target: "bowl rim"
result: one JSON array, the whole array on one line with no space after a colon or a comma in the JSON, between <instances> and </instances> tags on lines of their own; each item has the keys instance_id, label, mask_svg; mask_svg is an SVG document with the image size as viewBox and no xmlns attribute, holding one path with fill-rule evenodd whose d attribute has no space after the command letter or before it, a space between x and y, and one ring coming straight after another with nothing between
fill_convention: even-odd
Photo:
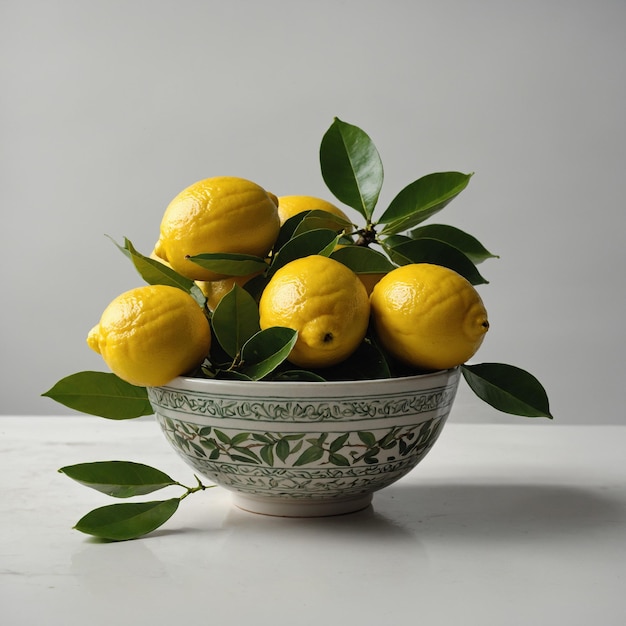
<instances>
[{"instance_id":1,"label":"bowl rim","mask_svg":"<svg viewBox=\"0 0 626 626\"><path fill-rule=\"evenodd\" d=\"M336 389L348 385L357 388L365 388L374 385L400 385L416 381L426 381L439 378L449 379L460 375L460 365L451 368L407 376L372 379L322 381L298 381L238 380L203 378L188 376L178 376L167 383L154 388L188 388L192 386L207 387L218 385L225 390L246 388L250 391L254 389L292 389L296 387L302 387L306 389L316 389L327 388Z\"/></svg>"}]
</instances>

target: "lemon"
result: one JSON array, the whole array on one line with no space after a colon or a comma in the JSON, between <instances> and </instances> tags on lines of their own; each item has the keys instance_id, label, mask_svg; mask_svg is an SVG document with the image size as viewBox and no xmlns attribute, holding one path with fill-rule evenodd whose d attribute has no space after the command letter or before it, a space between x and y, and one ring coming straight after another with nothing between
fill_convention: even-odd
<instances>
[{"instance_id":1,"label":"lemon","mask_svg":"<svg viewBox=\"0 0 626 626\"><path fill-rule=\"evenodd\" d=\"M369 296L371 294L375 286L387 273L359 273L358 276L361 281L364 285Z\"/></svg>"},{"instance_id":2,"label":"lemon","mask_svg":"<svg viewBox=\"0 0 626 626\"><path fill-rule=\"evenodd\" d=\"M287 360L298 366L307 368L321 368L334 365L344 360L354 352L364 338L368 326L370 306L365 288L354 272L341 263L325 256L313 255L292 261L276 271L265 288L259 303L260 327L264 329L274 326L288 327L298 331L298 339Z\"/></svg>"},{"instance_id":3,"label":"lemon","mask_svg":"<svg viewBox=\"0 0 626 626\"><path fill-rule=\"evenodd\" d=\"M471 283L454 271L438 265L421 263L402 266L391 271L376 284L370 297L372 318L376 332L382 345L389 353L410 366L426 369L446 369L462 364L474 355L480 346L489 327L487 313L479 295Z\"/></svg>"},{"instance_id":4,"label":"lemon","mask_svg":"<svg viewBox=\"0 0 626 626\"><path fill-rule=\"evenodd\" d=\"M87 339L88 346L101 355L112 372L131 384L142 386L162 386L177 376L184 374L200 364L208 353L211 345L211 334L208 320L202 310L190 295L178 288L162 285L150 285L133 289L118 296L105 309L98 324L89 333Z\"/></svg>"},{"instance_id":5,"label":"lemon","mask_svg":"<svg viewBox=\"0 0 626 626\"><path fill-rule=\"evenodd\" d=\"M321 210L337 216L348 223L351 221L341 209L327 201L313 196L299 195L278 196L278 212L281 224L291 217L303 212L313 210ZM329 228L335 230L335 224L329 224ZM346 227L346 232L351 232L352 227Z\"/></svg>"},{"instance_id":6,"label":"lemon","mask_svg":"<svg viewBox=\"0 0 626 626\"><path fill-rule=\"evenodd\" d=\"M155 246L155 254L170 264L172 268L182 275L194 280L209 281L222 279L226 276L203 268L186 258L203 253L237 253L265 257L272 247L278 235L280 224L275 196L269 194L256 183L238 177L213 177L195 183L178 194L167 207L161 221L159 239Z\"/></svg>"}]
</instances>

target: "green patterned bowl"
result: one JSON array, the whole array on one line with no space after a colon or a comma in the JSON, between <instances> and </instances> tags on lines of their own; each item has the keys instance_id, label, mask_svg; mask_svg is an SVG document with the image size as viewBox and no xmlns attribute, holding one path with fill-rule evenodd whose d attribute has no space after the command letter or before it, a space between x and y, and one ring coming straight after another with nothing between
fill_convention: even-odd
<instances>
[{"instance_id":1,"label":"green patterned bowl","mask_svg":"<svg viewBox=\"0 0 626 626\"><path fill-rule=\"evenodd\" d=\"M414 468L434 444L450 412L459 382L459 368L424 375L380 380L340 382L293 382L229 381L179 377L166 386L147 389L159 424L167 439L180 456L199 474L232 492L235 505L251 512L292 517L312 517L348 513L365 508L371 503L373 493L395 482Z\"/></svg>"}]
</instances>

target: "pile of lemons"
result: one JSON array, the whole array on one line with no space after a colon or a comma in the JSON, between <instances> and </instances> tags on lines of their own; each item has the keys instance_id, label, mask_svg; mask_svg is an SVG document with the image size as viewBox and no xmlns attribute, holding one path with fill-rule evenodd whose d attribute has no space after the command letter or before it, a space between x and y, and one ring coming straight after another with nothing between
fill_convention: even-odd
<instances>
[{"instance_id":1,"label":"pile of lemons","mask_svg":"<svg viewBox=\"0 0 626 626\"><path fill-rule=\"evenodd\" d=\"M243 285L253 276L227 276L210 271L189 260L191 256L209 253L237 253L269 258L283 223L295 214L317 208L350 221L340 209L329 202L308 196L276 196L254 183L238 177L213 177L198 182L180 192L165 210L152 256L187 278L196 281L208 300L205 309L187 292L168 285L146 285L121 294L109 304L87 338L88 345L102 356L111 371L134 386L160 386L200 365L211 351L211 312L234 284ZM376 285L366 284L347 266L327 256L311 255L288 262L272 275L259 300L260 329L280 326L297 330L297 340L287 360L298 367L315 369L333 366L350 357L363 341L371 325L381 346L398 361L421 370L439 370L461 365L473 356L480 346L489 326L485 307L475 288L463 276L445 267L422 262L401 266L378 278Z\"/></svg>"}]
</instances>

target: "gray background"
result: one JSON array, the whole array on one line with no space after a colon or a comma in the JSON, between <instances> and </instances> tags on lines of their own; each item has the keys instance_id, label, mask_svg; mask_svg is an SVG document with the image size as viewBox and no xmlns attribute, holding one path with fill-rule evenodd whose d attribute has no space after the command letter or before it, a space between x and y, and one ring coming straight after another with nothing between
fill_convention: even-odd
<instances>
[{"instance_id":1,"label":"gray background","mask_svg":"<svg viewBox=\"0 0 626 626\"><path fill-rule=\"evenodd\" d=\"M362 2L346 0L290 1L0 1L0 17L2 271L0 414L72 413L40 395L62 376L85 369L107 369L85 344L85 336L111 298L142 281L105 235L130 238L139 250L150 253L165 206L178 191L200 178L226 174L250 178L277 194L312 194L330 198L319 173L319 140L335 116L365 128L377 145L387 171L381 208L404 186L424 174L445 169L476 172L467 190L435 220L466 228L500 257L481 266L490 284L480 288L493 325L476 361L503 361L532 371L547 388L560 423L624 423L619 402L625 345L623 181L626 162L626 3L622 0L557 1L545 0L468 2L461 0ZM521 421L492 411L462 386L452 420Z\"/></svg>"}]
</instances>

